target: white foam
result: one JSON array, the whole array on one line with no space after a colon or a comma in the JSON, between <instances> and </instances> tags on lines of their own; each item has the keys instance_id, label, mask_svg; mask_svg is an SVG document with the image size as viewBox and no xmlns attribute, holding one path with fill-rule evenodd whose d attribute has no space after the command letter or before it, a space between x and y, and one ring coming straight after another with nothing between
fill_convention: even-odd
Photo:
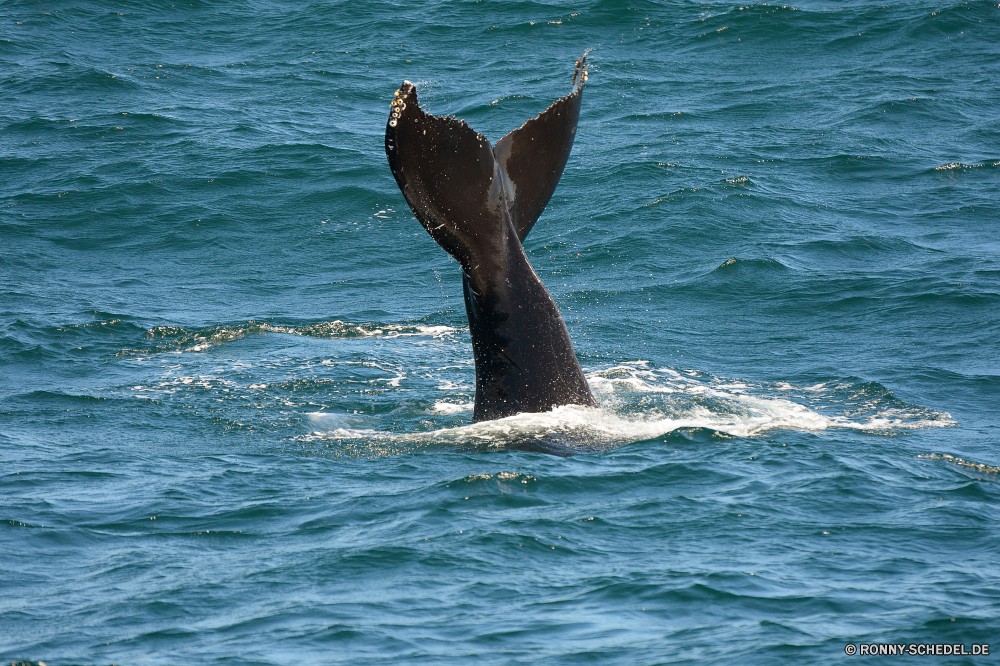
<instances>
[{"instance_id":1,"label":"white foam","mask_svg":"<svg viewBox=\"0 0 1000 666\"><path fill-rule=\"evenodd\" d=\"M259 331L281 333L295 335L315 335L318 331L334 337L358 336L363 337L385 337L390 338L420 336L430 336L439 339L456 332L456 328L442 325L438 326L394 324L385 325L381 324L356 324L335 320L331 322L303 327L283 326L268 324L255 324Z\"/></svg>"},{"instance_id":2,"label":"white foam","mask_svg":"<svg viewBox=\"0 0 1000 666\"><path fill-rule=\"evenodd\" d=\"M328 322L299 327L270 324L251 321L241 325L219 327L207 333L197 334L179 341L182 345L187 342L194 342L190 346L168 351L172 353L205 351L213 346L241 339L249 334L256 333L275 333L291 335L340 338L360 337L365 338L395 338L424 336L436 339L444 339L457 333L458 329L447 325L430 326L426 325L351 323L335 320ZM156 337L157 329L151 329L147 332L150 337Z\"/></svg>"},{"instance_id":3,"label":"white foam","mask_svg":"<svg viewBox=\"0 0 1000 666\"><path fill-rule=\"evenodd\" d=\"M855 429L869 433L956 425L949 415L920 408L876 407L868 414L827 414L802 403L827 390L825 383L798 388L785 381L769 387L745 381L718 378L694 371L684 371L684 375L670 369L655 371L647 369L647 362L629 362L586 374L588 382L602 406L598 409L569 405L542 413L520 414L502 419L450 428L403 434L377 431L368 424L346 424L336 416L311 415L320 430L315 435L328 438L347 439L375 437L400 442L503 442L514 438L568 435L575 441L589 442L598 447L658 438L680 429L702 428L737 437L756 437L776 428L815 432L835 428ZM431 413L449 415L471 410L475 405L452 398L435 401ZM324 426L324 419L332 419Z\"/></svg>"},{"instance_id":4,"label":"white foam","mask_svg":"<svg viewBox=\"0 0 1000 666\"><path fill-rule=\"evenodd\" d=\"M372 383L383 382L390 386L398 388L403 380L408 378L405 375L397 372L396 376L389 378L379 378L371 381Z\"/></svg>"},{"instance_id":5,"label":"white foam","mask_svg":"<svg viewBox=\"0 0 1000 666\"><path fill-rule=\"evenodd\" d=\"M474 403L454 403L442 401L436 401L433 407L433 411L442 414L453 414L472 410L474 407Z\"/></svg>"},{"instance_id":6,"label":"white foam","mask_svg":"<svg viewBox=\"0 0 1000 666\"><path fill-rule=\"evenodd\" d=\"M966 460L947 454L922 454L917 456L918 459L922 459L936 461L943 460L964 468L971 471L994 475L1000 475L1000 467L987 465Z\"/></svg>"},{"instance_id":7,"label":"white foam","mask_svg":"<svg viewBox=\"0 0 1000 666\"><path fill-rule=\"evenodd\" d=\"M439 383L436 389L443 391L465 390L468 386L462 381L455 382L445 379L438 379ZM452 369L450 368L441 368L444 369Z\"/></svg>"},{"instance_id":8,"label":"white foam","mask_svg":"<svg viewBox=\"0 0 1000 666\"><path fill-rule=\"evenodd\" d=\"M876 415L865 421L855 421L840 417L834 417L830 419L833 427L855 429L867 432L894 431L903 429L910 430L937 427L953 427L957 424L948 412L939 414L939 418L931 419L896 418L886 415Z\"/></svg>"},{"instance_id":9,"label":"white foam","mask_svg":"<svg viewBox=\"0 0 1000 666\"><path fill-rule=\"evenodd\" d=\"M746 416L718 415L702 407L695 408L686 417L657 417L648 415L632 418L624 417L606 409L570 405L557 407L549 412L520 414L502 419L424 432L403 434L375 431L369 428L347 428L336 415L318 413L309 415L313 422L322 429L321 436L337 439L376 437L402 442L432 441L458 443L471 441L500 442L517 437L542 437L554 435L572 435L574 439L610 444L653 439L683 428L705 428L740 437L751 437L771 428L788 427L803 430L822 430L830 425L830 421L799 405L785 401L786 406L774 406ZM433 410L444 415L473 409L472 403L462 404L436 402Z\"/></svg>"},{"instance_id":10,"label":"white foam","mask_svg":"<svg viewBox=\"0 0 1000 666\"><path fill-rule=\"evenodd\" d=\"M364 421L364 417L356 414L335 413L327 412L311 412L306 416L318 427L334 438L350 438L376 436L384 434L372 429L360 428Z\"/></svg>"}]
</instances>

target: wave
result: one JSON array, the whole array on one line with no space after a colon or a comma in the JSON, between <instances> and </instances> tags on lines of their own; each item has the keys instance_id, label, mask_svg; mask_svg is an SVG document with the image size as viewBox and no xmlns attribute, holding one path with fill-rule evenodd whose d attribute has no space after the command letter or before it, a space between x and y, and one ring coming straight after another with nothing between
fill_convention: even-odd
<instances>
[{"instance_id":1,"label":"wave","mask_svg":"<svg viewBox=\"0 0 1000 666\"><path fill-rule=\"evenodd\" d=\"M917 456L918 459L937 461L945 461L969 471L993 476L994 477L1000 476L1000 467L983 464L969 461L962 458L946 454L922 454Z\"/></svg>"},{"instance_id":2,"label":"wave","mask_svg":"<svg viewBox=\"0 0 1000 666\"><path fill-rule=\"evenodd\" d=\"M735 275L751 275L759 273L766 274L782 274L790 270L788 266L773 258L739 259L735 257L731 257L708 273L726 277L731 277Z\"/></svg>"},{"instance_id":3,"label":"wave","mask_svg":"<svg viewBox=\"0 0 1000 666\"><path fill-rule=\"evenodd\" d=\"M957 162L953 162L935 167L934 167L933 171L945 171L970 169L986 167L1000 167L1000 161L989 161L976 164L968 164Z\"/></svg>"},{"instance_id":4,"label":"wave","mask_svg":"<svg viewBox=\"0 0 1000 666\"><path fill-rule=\"evenodd\" d=\"M949 414L904 403L879 383L825 383L800 388L787 383L763 384L717 377L696 371L653 368L644 360L587 373L587 379L601 407L561 406L544 413L521 414L498 420L401 434L380 429L379 423L362 415L348 415L322 411L307 414L315 429L304 440L338 440L341 451L349 455L376 456L396 454L429 446L446 445L479 449L524 449L564 455L608 450L638 441L653 440L678 432L704 430L721 437L757 438L777 429L818 432L830 429L847 429L876 434L895 434L919 429L957 425ZM436 401L432 410L449 415L471 410L471 403Z\"/></svg>"},{"instance_id":5,"label":"wave","mask_svg":"<svg viewBox=\"0 0 1000 666\"><path fill-rule=\"evenodd\" d=\"M132 317L93 310L91 315L95 321L54 325L43 325L27 320L18 318L0 328L0 358L8 362L19 360L43 363L64 361L67 353L77 356L76 352L88 351L98 348L115 348L120 345L120 338L137 338L144 331L143 327L131 321Z\"/></svg>"},{"instance_id":6,"label":"wave","mask_svg":"<svg viewBox=\"0 0 1000 666\"><path fill-rule=\"evenodd\" d=\"M180 327L167 325L154 326L146 331L147 339L165 341L146 349L123 349L121 355L145 354L152 352L200 352L216 346L242 339L250 335L274 333L320 338L350 339L355 338L390 338L424 336L440 339L454 336L459 329L445 325L361 323L353 323L337 320L296 326L276 324L251 320L245 323L215 326L190 332Z\"/></svg>"}]
</instances>

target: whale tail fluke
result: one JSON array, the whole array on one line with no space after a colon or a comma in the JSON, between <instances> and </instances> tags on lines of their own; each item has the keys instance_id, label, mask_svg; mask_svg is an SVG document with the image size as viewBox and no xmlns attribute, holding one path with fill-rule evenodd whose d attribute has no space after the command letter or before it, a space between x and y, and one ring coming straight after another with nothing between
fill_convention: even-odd
<instances>
[{"instance_id":1,"label":"whale tail fluke","mask_svg":"<svg viewBox=\"0 0 1000 666\"><path fill-rule=\"evenodd\" d=\"M427 114L419 107L415 86L406 80L394 96L385 135L385 147L390 168L406 200L425 230L462 265L464 294L476 366L476 395L474 421L493 419L524 412L540 412L565 404L596 405L576 358L560 311L529 263L521 244L552 196L573 146L586 72L585 56L577 62L572 92L500 140L495 146L461 120Z\"/></svg>"},{"instance_id":2,"label":"whale tail fluke","mask_svg":"<svg viewBox=\"0 0 1000 666\"><path fill-rule=\"evenodd\" d=\"M571 151L579 116L584 82L587 78L585 55L576 62L571 92L553 103L544 111L501 139L492 148L487 138L457 118L429 115L419 108L415 86L405 80L394 98L385 136L385 146L390 168L404 196L425 228L451 255L462 262L459 237L467 237L478 224L496 229L494 217L506 210L522 243L553 195Z\"/></svg>"}]
</instances>

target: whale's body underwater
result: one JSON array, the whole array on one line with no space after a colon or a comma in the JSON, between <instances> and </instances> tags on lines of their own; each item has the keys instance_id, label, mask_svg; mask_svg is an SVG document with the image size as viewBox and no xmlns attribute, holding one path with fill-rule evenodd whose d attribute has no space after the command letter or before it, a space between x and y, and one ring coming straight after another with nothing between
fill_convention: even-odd
<instances>
[{"instance_id":1,"label":"whale's body underwater","mask_svg":"<svg viewBox=\"0 0 1000 666\"><path fill-rule=\"evenodd\" d=\"M597 406L577 360L565 324L554 301L531 266L521 245L555 190L571 150L577 126L584 82L587 78L585 56L576 62L571 93L491 146L488 140L459 119L429 115L420 109L414 85L405 80L393 99L385 134L385 148L390 168L409 206L429 234L461 264L466 309L473 346L476 374L474 421L492 420L524 412L544 412L562 404Z\"/></svg>"}]
</instances>

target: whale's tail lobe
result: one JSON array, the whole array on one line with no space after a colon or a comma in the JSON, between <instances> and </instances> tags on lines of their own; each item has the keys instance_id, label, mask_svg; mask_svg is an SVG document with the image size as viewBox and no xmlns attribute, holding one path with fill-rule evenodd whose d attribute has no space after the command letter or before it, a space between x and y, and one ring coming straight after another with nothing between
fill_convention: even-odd
<instances>
[{"instance_id":1,"label":"whale's tail lobe","mask_svg":"<svg viewBox=\"0 0 1000 666\"><path fill-rule=\"evenodd\" d=\"M385 148L391 170L404 196L417 218L434 239L467 270L500 228L505 207L500 180L489 141L463 122L452 117L437 117L420 110L415 87L405 80L394 98L385 136Z\"/></svg>"},{"instance_id":2,"label":"whale's tail lobe","mask_svg":"<svg viewBox=\"0 0 1000 666\"><path fill-rule=\"evenodd\" d=\"M504 417L520 412L540 412L565 404L596 405L574 354L565 325L554 302L531 267L521 245L555 190L569 155L575 135L586 70L585 57L577 61L572 91L491 147L488 140L459 119L429 115L419 108L415 87L406 80L395 95L385 133L385 148L391 170L413 213L433 238L462 265L465 297L476 365L475 421Z\"/></svg>"},{"instance_id":3,"label":"whale's tail lobe","mask_svg":"<svg viewBox=\"0 0 1000 666\"><path fill-rule=\"evenodd\" d=\"M571 93L553 103L548 109L499 140L493 150L494 157L512 185L511 217L522 243L546 206L560 179L572 148L579 116L584 82L587 78L586 67L586 54L576 62Z\"/></svg>"}]
</instances>

